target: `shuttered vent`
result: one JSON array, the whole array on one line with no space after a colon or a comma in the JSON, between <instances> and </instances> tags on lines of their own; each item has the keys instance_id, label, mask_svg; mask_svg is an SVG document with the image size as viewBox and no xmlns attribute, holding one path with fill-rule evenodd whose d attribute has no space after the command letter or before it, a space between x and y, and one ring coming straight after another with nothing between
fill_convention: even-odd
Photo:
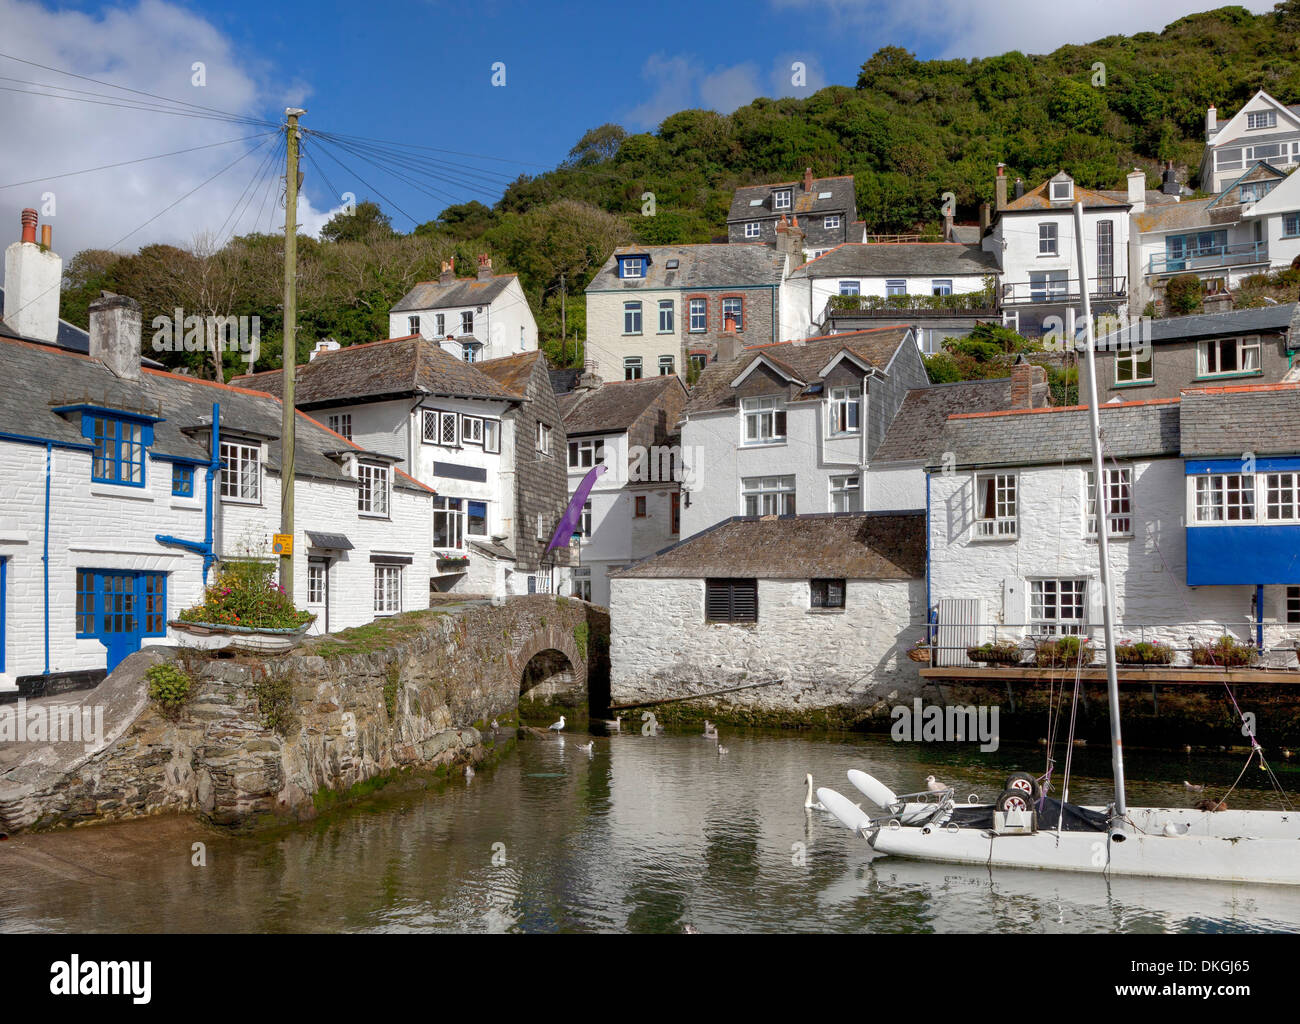
<instances>
[{"instance_id":1,"label":"shuttered vent","mask_svg":"<svg viewBox=\"0 0 1300 1024\"><path fill-rule=\"evenodd\" d=\"M755 579L734 578L730 579L706 579L706 604L705 609L706 621L740 623L757 622L757 588Z\"/></svg>"},{"instance_id":2,"label":"shuttered vent","mask_svg":"<svg viewBox=\"0 0 1300 1024\"><path fill-rule=\"evenodd\" d=\"M937 667L960 666L969 666L973 664L966 654L966 647L976 646L983 642L982 613L983 602L979 599L941 599L938 606L937 653L936 663Z\"/></svg>"}]
</instances>

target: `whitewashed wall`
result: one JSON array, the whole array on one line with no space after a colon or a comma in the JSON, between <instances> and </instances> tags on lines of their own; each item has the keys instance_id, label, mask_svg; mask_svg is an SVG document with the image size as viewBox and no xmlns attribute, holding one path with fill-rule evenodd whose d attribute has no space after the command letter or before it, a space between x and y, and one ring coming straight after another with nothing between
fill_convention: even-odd
<instances>
[{"instance_id":1,"label":"whitewashed wall","mask_svg":"<svg viewBox=\"0 0 1300 1024\"><path fill-rule=\"evenodd\" d=\"M872 463L865 476L867 511L895 511L924 509L926 505L926 493L925 473L921 461L906 463Z\"/></svg>"},{"instance_id":2,"label":"whitewashed wall","mask_svg":"<svg viewBox=\"0 0 1300 1024\"><path fill-rule=\"evenodd\" d=\"M1030 271L1065 271L1068 280L1077 280L1078 275L1073 209L1033 211L1032 213L1002 213L984 247L996 253L1001 247L1002 283L1017 285L1018 291L1027 292ZM1130 217L1125 207L1084 210L1084 259L1087 278L1097 277L1097 224L1103 220L1113 223L1114 258L1113 274L1122 278L1126 273ZM1053 222L1057 227L1057 255L1039 256L1039 225Z\"/></svg>"},{"instance_id":3,"label":"whitewashed wall","mask_svg":"<svg viewBox=\"0 0 1300 1024\"><path fill-rule=\"evenodd\" d=\"M426 310L408 310L390 313L389 337L404 337L410 335L409 318L414 315L420 316L420 336L442 343L446 339L436 335L436 314L443 314L446 333L460 336L461 312L474 312L474 336L485 346L479 354L479 359L491 359L537 349L538 335L536 323L519 281L515 278L492 303L481 305L477 304ZM456 358L463 358L460 345L442 346Z\"/></svg>"},{"instance_id":4,"label":"whitewashed wall","mask_svg":"<svg viewBox=\"0 0 1300 1024\"><path fill-rule=\"evenodd\" d=\"M595 371L606 381L624 380L624 358L634 356L642 357L642 378L657 377L659 356L673 356L675 373L684 376L682 339L687 335L688 324L684 323L683 292L677 289L644 289L609 292L591 292L587 294L586 359L595 363ZM638 335L624 335L624 302L639 301L642 305L642 332ZM669 299L674 305L674 330L670 333L658 333L658 302ZM716 315L711 302L710 316L716 320Z\"/></svg>"}]
</instances>

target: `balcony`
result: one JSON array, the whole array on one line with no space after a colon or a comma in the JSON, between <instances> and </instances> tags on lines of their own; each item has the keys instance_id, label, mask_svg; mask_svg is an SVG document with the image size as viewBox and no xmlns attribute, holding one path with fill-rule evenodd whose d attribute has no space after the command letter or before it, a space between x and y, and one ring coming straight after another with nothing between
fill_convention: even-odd
<instances>
[{"instance_id":1,"label":"balcony","mask_svg":"<svg viewBox=\"0 0 1300 1024\"><path fill-rule=\"evenodd\" d=\"M1041 281L1014 282L1002 284L1002 306L1013 306L1039 304L1078 304L1082 298L1080 280L1076 278L1054 278ZM1127 298L1127 282L1125 276L1086 278L1089 298L1094 301L1122 301Z\"/></svg>"},{"instance_id":2,"label":"balcony","mask_svg":"<svg viewBox=\"0 0 1300 1024\"><path fill-rule=\"evenodd\" d=\"M1265 240L1190 248L1178 255L1154 254L1149 258L1147 274L1154 277L1216 270L1240 266L1265 265L1269 263L1268 246Z\"/></svg>"},{"instance_id":3,"label":"balcony","mask_svg":"<svg viewBox=\"0 0 1300 1024\"><path fill-rule=\"evenodd\" d=\"M877 319L893 321L905 320L909 322L956 317L995 320L1000 316L996 290L991 287L976 292L941 295L831 295L822 314L821 323L825 324L835 317Z\"/></svg>"}]
</instances>

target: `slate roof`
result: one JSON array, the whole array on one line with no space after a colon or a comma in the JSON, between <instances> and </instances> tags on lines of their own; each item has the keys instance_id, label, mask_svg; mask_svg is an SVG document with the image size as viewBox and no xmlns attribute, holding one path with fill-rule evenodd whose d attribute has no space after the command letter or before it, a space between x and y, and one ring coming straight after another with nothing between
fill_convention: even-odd
<instances>
[{"instance_id":1,"label":"slate roof","mask_svg":"<svg viewBox=\"0 0 1300 1024\"><path fill-rule=\"evenodd\" d=\"M778 286L783 278L785 259L764 243L710 244L659 246L626 246L617 248L586 288L587 292L615 290L675 289L725 287ZM626 280L617 277L617 256L635 254L648 255L650 260L645 278ZM665 264L674 259L678 261L677 269L669 269Z\"/></svg>"},{"instance_id":2,"label":"slate roof","mask_svg":"<svg viewBox=\"0 0 1300 1024\"><path fill-rule=\"evenodd\" d=\"M820 380L818 373L839 351L847 349L872 366L884 371L902 343L910 343L910 327L890 326L818 337L799 342L785 342L744 348L734 359L711 363L706 367L690 392L691 396L685 411L687 415L730 408L735 404L731 382L761 355L790 375L808 384L792 400L809 400L822 398L820 390L812 390Z\"/></svg>"},{"instance_id":3,"label":"slate roof","mask_svg":"<svg viewBox=\"0 0 1300 1024\"><path fill-rule=\"evenodd\" d=\"M943 450L939 442L948 417L955 414L1008 410L1011 405L1011 378L1001 378L940 384L909 390L873 458L872 463L924 459L939 459Z\"/></svg>"},{"instance_id":4,"label":"slate roof","mask_svg":"<svg viewBox=\"0 0 1300 1024\"><path fill-rule=\"evenodd\" d=\"M1211 222L1210 206L1215 197L1200 199L1188 199L1175 204L1164 205L1154 209L1145 210L1133 217L1134 225L1139 232L1149 232L1210 226Z\"/></svg>"},{"instance_id":5,"label":"slate roof","mask_svg":"<svg viewBox=\"0 0 1300 1024\"><path fill-rule=\"evenodd\" d=\"M566 433L570 437L586 434L620 432L628 429L668 388L683 387L675 373L641 380L604 383L599 388L578 390L561 396L559 402Z\"/></svg>"},{"instance_id":6,"label":"slate roof","mask_svg":"<svg viewBox=\"0 0 1300 1024\"><path fill-rule=\"evenodd\" d=\"M426 393L430 395L503 400L517 398L478 368L487 364L470 364L449 354L432 341L414 336L349 346L320 353L309 362L299 365L295 383L295 405L301 409ZM268 371L232 378L232 384L280 396L282 392L282 372Z\"/></svg>"},{"instance_id":7,"label":"slate roof","mask_svg":"<svg viewBox=\"0 0 1300 1024\"><path fill-rule=\"evenodd\" d=\"M759 517L732 517L611 575L620 578L669 578L752 577L762 579L800 579L827 578L901 580L922 578L925 571L925 513L878 512L874 513L830 513Z\"/></svg>"},{"instance_id":8,"label":"slate roof","mask_svg":"<svg viewBox=\"0 0 1300 1024\"><path fill-rule=\"evenodd\" d=\"M574 384L584 371L580 368L563 368L559 369L552 369L548 371L552 389L558 397L572 391Z\"/></svg>"},{"instance_id":9,"label":"slate roof","mask_svg":"<svg viewBox=\"0 0 1300 1024\"><path fill-rule=\"evenodd\" d=\"M735 190L728 215L728 223L757 220L787 214L799 215L808 214L815 216L825 213L846 213L855 209L856 201L853 175L824 178L813 178L811 190L804 192L802 179L789 182L761 184L740 187ZM792 191L792 208L774 210L772 193L782 190ZM819 196L824 192L831 192L830 196L824 199ZM761 201L760 205L750 205L756 200Z\"/></svg>"},{"instance_id":10,"label":"slate roof","mask_svg":"<svg viewBox=\"0 0 1300 1024\"><path fill-rule=\"evenodd\" d=\"M517 274L493 275L485 280L469 277L457 279L444 285L435 280L418 283L391 308L391 312L414 312L426 310L484 305L489 304L502 294Z\"/></svg>"},{"instance_id":11,"label":"slate roof","mask_svg":"<svg viewBox=\"0 0 1300 1024\"><path fill-rule=\"evenodd\" d=\"M948 418L935 451L955 455L955 468L1043 465L1086 462L1092 459L1088 407L1082 406L987 413L961 414ZM1126 459L1177 456L1180 450L1179 429L1179 399L1157 399L1144 402L1109 403L1100 407L1099 414L1105 452L1109 458ZM930 458L927 468L938 468L943 460L938 453Z\"/></svg>"},{"instance_id":12,"label":"slate roof","mask_svg":"<svg viewBox=\"0 0 1300 1024\"><path fill-rule=\"evenodd\" d=\"M493 359L481 361L473 365L502 389L509 398L520 399L526 398L534 366L541 359L545 365L545 356L540 350L536 350Z\"/></svg>"},{"instance_id":13,"label":"slate roof","mask_svg":"<svg viewBox=\"0 0 1300 1024\"><path fill-rule=\"evenodd\" d=\"M211 453L201 433L197 437L184 429L210 425L213 401L221 404L222 430L269 437L267 466L279 471L282 410L279 400L264 393L142 367L140 381L123 381L95 359L56 348L18 341L0 340L0 431L84 445L79 418L53 412L54 405L92 404L164 417L154 425L154 440L150 453L206 461ZM297 419L295 463L297 476L335 481L349 480L338 461L325 453L361 449L300 411ZM394 474L394 486L427 492L432 491L400 471Z\"/></svg>"},{"instance_id":14,"label":"slate roof","mask_svg":"<svg viewBox=\"0 0 1300 1024\"><path fill-rule=\"evenodd\" d=\"M1023 196L1012 200L996 214L1015 213L1030 211L1056 210L1069 211L1076 201L1082 201L1085 209L1096 208L1110 208L1121 209L1130 207L1125 192L1122 198L1116 198L1103 192L1086 188L1075 182L1072 199L1052 201L1048 198L1051 180L1057 180L1061 178L1059 174L1026 192Z\"/></svg>"},{"instance_id":15,"label":"slate roof","mask_svg":"<svg viewBox=\"0 0 1300 1024\"><path fill-rule=\"evenodd\" d=\"M1300 385L1292 384L1263 385L1183 390L1182 395L1182 454L1185 458L1202 457L1224 457L1240 459L1246 451L1260 455L1300 455Z\"/></svg>"},{"instance_id":16,"label":"slate roof","mask_svg":"<svg viewBox=\"0 0 1300 1024\"><path fill-rule=\"evenodd\" d=\"M60 347L86 354L89 350L89 332L59 317L55 343ZM0 336L6 336L16 338L22 338L19 334L11 329L0 318ZM0 310L3 310L4 296L4 289L0 286Z\"/></svg>"},{"instance_id":17,"label":"slate roof","mask_svg":"<svg viewBox=\"0 0 1300 1024\"><path fill-rule=\"evenodd\" d=\"M977 244L939 242L935 243L845 243L791 271L789 278L914 276L975 275L997 274L999 269L995 254L985 251Z\"/></svg>"},{"instance_id":18,"label":"slate roof","mask_svg":"<svg viewBox=\"0 0 1300 1024\"><path fill-rule=\"evenodd\" d=\"M1285 331L1300 312L1300 303L1293 302L1276 305L1206 314L1199 314L1163 319L1156 319L1150 322L1151 338L1153 343L1173 342L1178 340L1277 331ZM1292 345L1300 347L1300 331L1292 340Z\"/></svg>"}]
</instances>

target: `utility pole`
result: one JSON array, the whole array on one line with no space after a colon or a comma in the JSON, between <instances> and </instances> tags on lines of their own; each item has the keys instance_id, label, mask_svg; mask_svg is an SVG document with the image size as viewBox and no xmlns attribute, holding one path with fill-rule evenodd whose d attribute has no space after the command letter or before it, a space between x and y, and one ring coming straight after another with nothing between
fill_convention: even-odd
<instances>
[{"instance_id":1,"label":"utility pole","mask_svg":"<svg viewBox=\"0 0 1300 1024\"><path fill-rule=\"evenodd\" d=\"M287 107L285 257L282 371L283 375L282 396L281 517L281 533L290 537L289 547L280 554L280 585L292 603L294 587L294 566L292 542L294 534L295 434L296 316L296 209L299 185L299 139L298 118L306 113L305 109Z\"/></svg>"}]
</instances>

